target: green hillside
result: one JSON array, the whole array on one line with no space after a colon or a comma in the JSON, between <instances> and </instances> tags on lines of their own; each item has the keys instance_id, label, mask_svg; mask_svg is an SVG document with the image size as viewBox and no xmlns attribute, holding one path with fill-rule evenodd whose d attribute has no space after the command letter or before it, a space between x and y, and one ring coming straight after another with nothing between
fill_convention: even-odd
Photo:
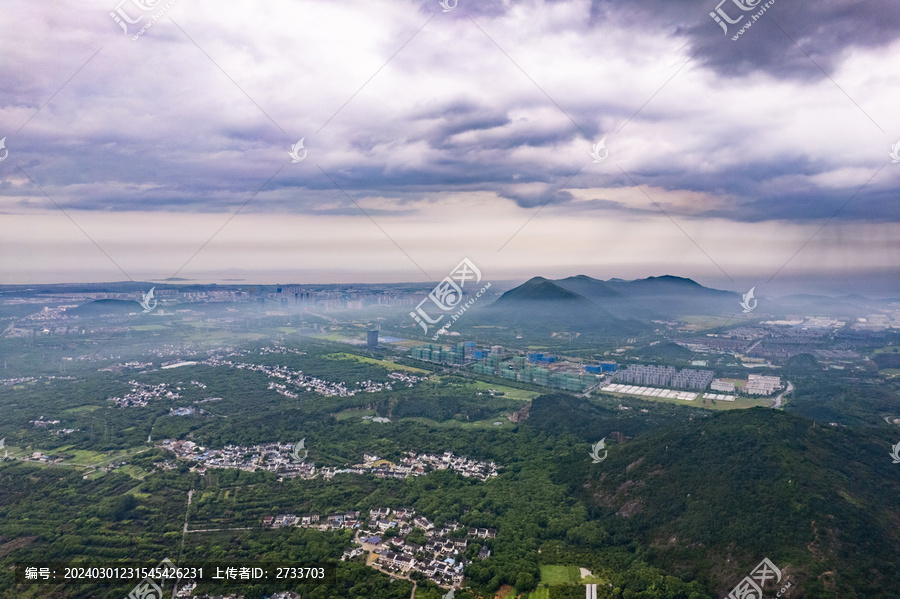
<instances>
[{"instance_id":1,"label":"green hillside","mask_svg":"<svg viewBox=\"0 0 900 599\"><path fill-rule=\"evenodd\" d=\"M789 414L758 408L737 412L721 413L644 435L629 442L609 446L609 459L594 465L581 453L560 468L571 476L584 469L583 483L574 486L590 505L593 515L609 534L611 543L635 542L648 548L651 564L674 574L691 571L716 592L725 594L766 556L782 569L795 588L790 597L838 597L845 599L895 596L900 582L895 560L900 547L897 506L900 502L900 468L888 456L891 443L884 433L825 427Z\"/></svg>"}]
</instances>

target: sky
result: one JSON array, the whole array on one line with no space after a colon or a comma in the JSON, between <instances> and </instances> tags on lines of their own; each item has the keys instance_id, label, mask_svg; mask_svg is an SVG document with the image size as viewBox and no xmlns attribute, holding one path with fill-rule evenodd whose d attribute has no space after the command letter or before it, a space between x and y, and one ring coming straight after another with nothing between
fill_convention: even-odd
<instances>
[{"instance_id":1,"label":"sky","mask_svg":"<svg viewBox=\"0 0 900 599\"><path fill-rule=\"evenodd\" d=\"M0 39L0 284L179 279L215 282L238 277L255 283L424 282L442 279L465 256L491 281L586 274L601 279L674 274L722 289L806 289L890 287L900 280L900 8L894 1L773 0L460 1L327 1L89 0L81 2L5 0Z\"/></svg>"}]
</instances>

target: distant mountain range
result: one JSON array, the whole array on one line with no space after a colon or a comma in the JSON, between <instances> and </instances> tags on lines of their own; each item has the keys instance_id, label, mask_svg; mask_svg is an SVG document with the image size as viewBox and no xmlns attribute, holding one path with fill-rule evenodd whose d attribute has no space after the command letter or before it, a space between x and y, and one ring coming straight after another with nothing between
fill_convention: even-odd
<instances>
[{"instance_id":1,"label":"distant mountain range","mask_svg":"<svg viewBox=\"0 0 900 599\"><path fill-rule=\"evenodd\" d=\"M528 326L558 330L643 330L654 320L665 320L691 314L714 315L741 313L740 303L742 296L736 293L707 288L690 279L673 276L664 276L628 281L617 279L603 281L582 275L556 280L536 277L507 292L478 314L481 319L509 326Z\"/></svg>"}]
</instances>

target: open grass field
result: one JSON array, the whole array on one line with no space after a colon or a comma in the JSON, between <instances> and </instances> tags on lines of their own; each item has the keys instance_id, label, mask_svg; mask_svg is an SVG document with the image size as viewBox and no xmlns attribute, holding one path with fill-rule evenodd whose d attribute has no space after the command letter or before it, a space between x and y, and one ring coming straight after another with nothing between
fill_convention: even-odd
<instances>
[{"instance_id":1,"label":"open grass field","mask_svg":"<svg viewBox=\"0 0 900 599\"><path fill-rule=\"evenodd\" d=\"M71 449L63 447L53 453L64 453L73 455L73 458L64 462L68 464L87 467L107 463L116 459L126 459L130 452L124 451L106 453L87 450Z\"/></svg>"},{"instance_id":2,"label":"open grass field","mask_svg":"<svg viewBox=\"0 0 900 599\"><path fill-rule=\"evenodd\" d=\"M364 416L374 416L378 413L374 410L369 410L349 409L335 414L334 416L337 421L341 421L355 419L360 419Z\"/></svg>"},{"instance_id":3,"label":"open grass field","mask_svg":"<svg viewBox=\"0 0 900 599\"><path fill-rule=\"evenodd\" d=\"M137 484L132 488L125 492L125 494L131 495L139 499L146 499L152 496L150 493L143 493L139 491L141 484Z\"/></svg>"},{"instance_id":4,"label":"open grass field","mask_svg":"<svg viewBox=\"0 0 900 599\"><path fill-rule=\"evenodd\" d=\"M742 379L736 379L724 378L719 380L721 380L721 381L734 383L736 388L742 388L746 385L747 381Z\"/></svg>"},{"instance_id":5,"label":"open grass field","mask_svg":"<svg viewBox=\"0 0 900 599\"><path fill-rule=\"evenodd\" d=\"M530 391L479 381L475 381L474 386L479 390L485 391L492 389L505 393L504 397L515 400L530 401L539 396L541 394L534 391Z\"/></svg>"},{"instance_id":6,"label":"open grass field","mask_svg":"<svg viewBox=\"0 0 900 599\"><path fill-rule=\"evenodd\" d=\"M896 346L886 346L881 348L877 348L874 352L875 354L888 353L900 353L900 347Z\"/></svg>"},{"instance_id":7,"label":"open grass field","mask_svg":"<svg viewBox=\"0 0 900 599\"><path fill-rule=\"evenodd\" d=\"M704 400L702 397L693 402L688 403L695 403L700 407L708 408L714 410L724 410L745 409L755 407L771 407L773 404L773 399L765 398L737 397L734 402L716 401L714 405L710 399Z\"/></svg>"},{"instance_id":8,"label":"open grass field","mask_svg":"<svg viewBox=\"0 0 900 599\"><path fill-rule=\"evenodd\" d=\"M72 449L68 447L62 447L52 450L44 450L32 447L25 448L7 445L3 450L8 452L10 457L27 461L29 464L39 466L72 467L82 471L87 470L91 478L98 477L105 474L99 469L115 461L127 461L129 457L147 450L144 448L137 447L111 452L100 452L85 450ZM32 453L40 450L47 455L54 455L65 454L73 457L54 464L30 460ZM133 478L142 479L148 474L147 470L127 464L119 469Z\"/></svg>"},{"instance_id":9,"label":"open grass field","mask_svg":"<svg viewBox=\"0 0 900 599\"><path fill-rule=\"evenodd\" d=\"M539 396L540 392L524 390L496 383L490 383L474 379L470 379L470 386L479 391L485 392L491 389L505 393L504 397L515 400L530 401ZM434 378L439 381L443 380L443 376L438 375ZM548 388L548 392L552 392L552 389Z\"/></svg>"},{"instance_id":10,"label":"open grass field","mask_svg":"<svg viewBox=\"0 0 900 599\"><path fill-rule=\"evenodd\" d=\"M377 365L390 370L395 371L401 370L418 374L429 374L429 371L423 369L368 357L340 352L339 353L327 354L324 358L334 360L355 360L359 362Z\"/></svg>"},{"instance_id":11,"label":"open grass field","mask_svg":"<svg viewBox=\"0 0 900 599\"><path fill-rule=\"evenodd\" d=\"M733 402L723 401L704 400L701 393L698 398L694 400L684 400L633 395L603 391L598 391L594 396L599 398L608 397L638 399L649 402L666 403L683 406L687 406L722 411L740 409L746 409L754 407L769 407L773 404L771 399L757 398L737 397Z\"/></svg>"},{"instance_id":12,"label":"open grass field","mask_svg":"<svg viewBox=\"0 0 900 599\"><path fill-rule=\"evenodd\" d=\"M503 416L479 421L467 421L453 420L439 421L421 417L408 417L400 419L404 422L414 422L437 428L475 428L479 429L490 428L497 428L497 429L516 426ZM391 424L372 423L375 425L389 426ZM503 422L501 425L492 425L497 421Z\"/></svg>"},{"instance_id":13,"label":"open grass field","mask_svg":"<svg viewBox=\"0 0 900 599\"><path fill-rule=\"evenodd\" d=\"M311 338L335 342L346 342L347 340L345 335L334 333L312 333L310 334L305 334L302 336Z\"/></svg>"},{"instance_id":14,"label":"open grass field","mask_svg":"<svg viewBox=\"0 0 900 599\"><path fill-rule=\"evenodd\" d=\"M417 345L421 345L423 343L420 341L406 339L406 340L398 342L391 343L390 345L396 347L405 347L410 348ZM390 336L395 336L394 334Z\"/></svg>"},{"instance_id":15,"label":"open grass field","mask_svg":"<svg viewBox=\"0 0 900 599\"><path fill-rule=\"evenodd\" d=\"M696 331L706 330L730 324L739 324L743 321L734 316L726 316L690 315L680 316L680 320L684 321L688 327Z\"/></svg>"},{"instance_id":16,"label":"open grass field","mask_svg":"<svg viewBox=\"0 0 900 599\"><path fill-rule=\"evenodd\" d=\"M152 331L165 330L169 327L159 324L144 324L140 325L132 325L131 328L134 331Z\"/></svg>"},{"instance_id":17,"label":"open grass field","mask_svg":"<svg viewBox=\"0 0 900 599\"><path fill-rule=\"evenodd\" d=\"M541 583L550 586L572 584L581 584L582 580L579 567L575 566L549 565L540 565L541 579Z\"/></svg>"},{"instance_id":18,"label":"open grass field","mask_svg":"<svg viewBox=\"0 0 900 599\"><path fill-rule=\"evenodd\" d=\"M67 409L62 412L65 414L75 414L87 412L88 413L101 409L101 406L95 405L85 405Z\"/></svg>"},{"instance_id":19,"label":"open grass field","mask_svg":"<svg viewBox=\"0 0 900 599\"><path fill-rule=\"evenodd\" d=\"M147 476L149 472L139 467L129 464L124 465L117 471L123 472L136 479L142 479Z\"/></svg>"}]
</instances>

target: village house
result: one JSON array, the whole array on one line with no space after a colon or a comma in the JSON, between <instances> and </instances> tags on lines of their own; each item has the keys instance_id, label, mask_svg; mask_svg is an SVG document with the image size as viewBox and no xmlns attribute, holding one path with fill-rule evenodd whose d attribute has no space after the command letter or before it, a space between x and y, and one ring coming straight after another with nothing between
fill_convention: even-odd
<instances>
[{"instance_id":1,"label":"village house","mask_svg":"<svg viewBox=\"0 0 900 599\"><path fill-rule=\"evenodd\" d=\"M394 514L395 518L402 521L406 521L410 519L415 513L414 509L408 508L402 508L394 510Z\"/></svg>"},{"instance_id":2,"label":"village house","mask_svg":"<svg viewBox=\"0 0 900 599\"><path fill-rule=\"evenodd\" d=\"M480 538L496 538L497 532L495 529L475 528L468 528L468 536L474 536Z\"/></svg>"}]
</instances>

